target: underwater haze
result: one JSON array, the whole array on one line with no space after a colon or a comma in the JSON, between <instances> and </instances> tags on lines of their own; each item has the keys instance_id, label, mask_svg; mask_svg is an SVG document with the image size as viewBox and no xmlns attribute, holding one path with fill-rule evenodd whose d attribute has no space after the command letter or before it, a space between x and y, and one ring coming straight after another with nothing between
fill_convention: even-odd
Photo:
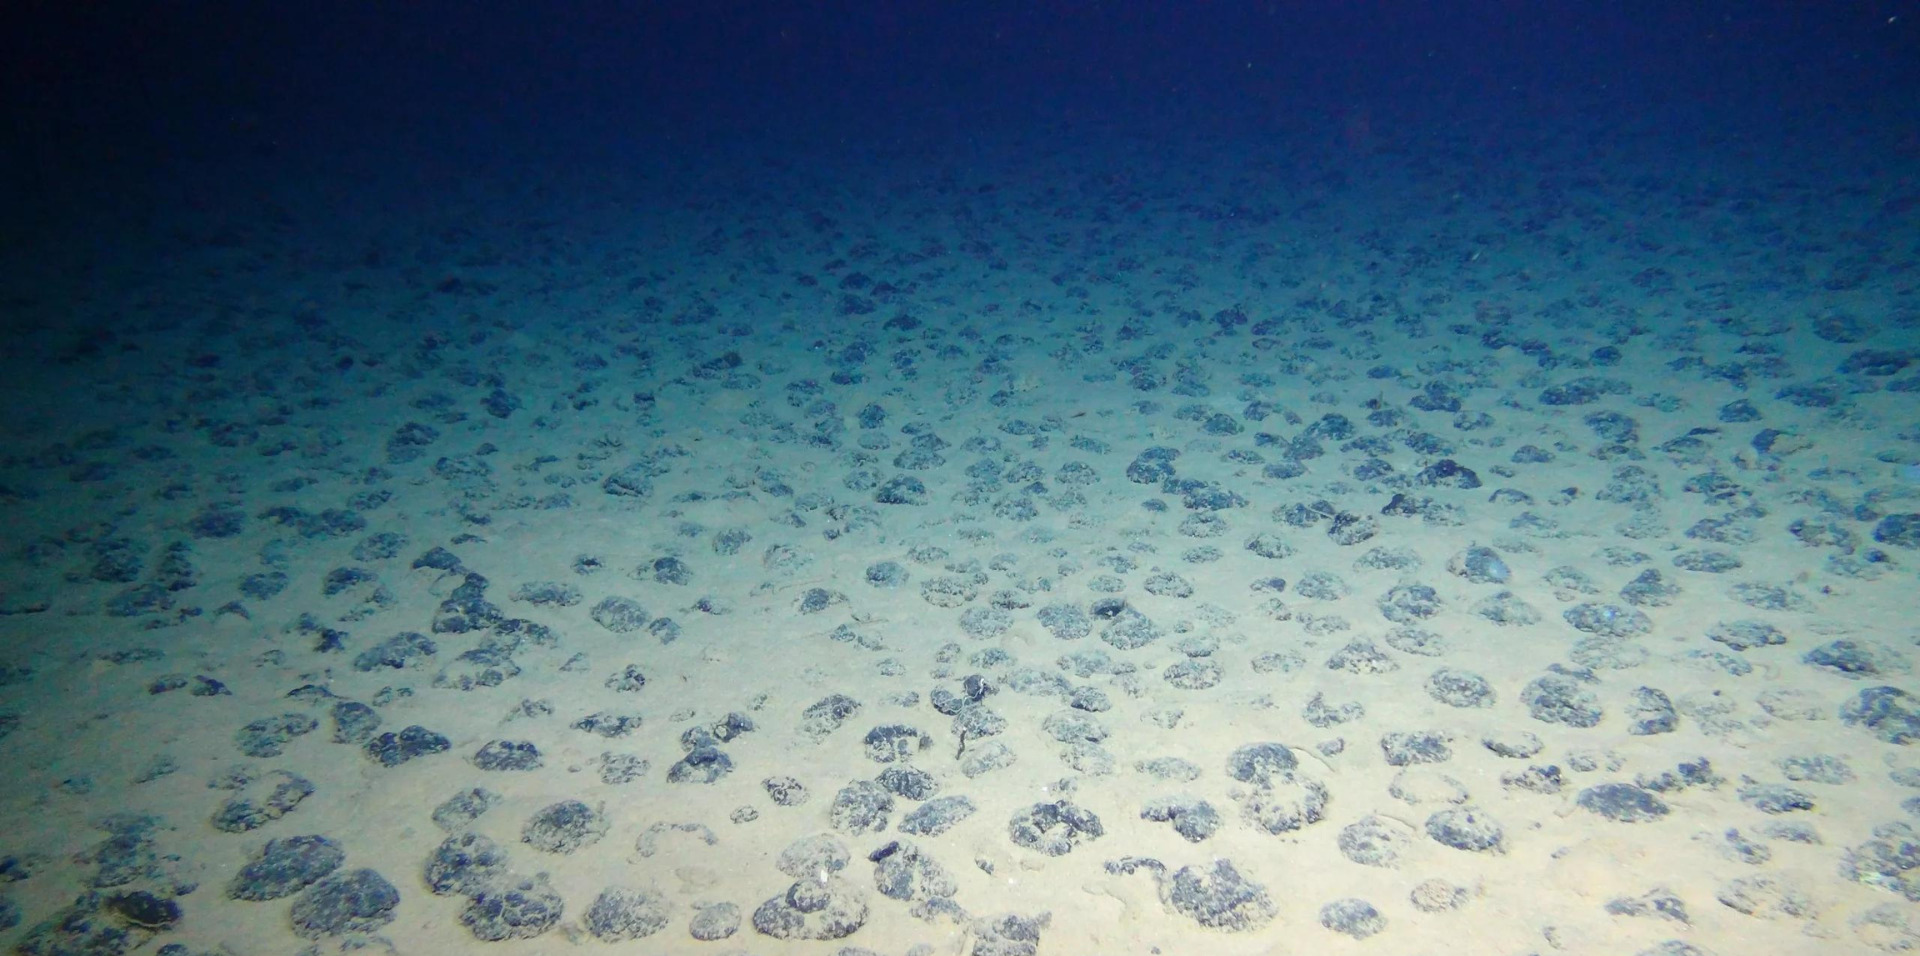
<instances>
[{"instance_id":1,"label":"underwater haze","mask_svg":"<svg viewBox=\"0 0 1920 956\"><path fill-rule=\"evenodd\" d=\"M33 3L0 17L0 949L22 955L629 952L848 956L1449 953L1674 956L1912 952L1920 938L1920 97L1920 6L1910 2L779 2Z\"/></svg>"}]
</instances>

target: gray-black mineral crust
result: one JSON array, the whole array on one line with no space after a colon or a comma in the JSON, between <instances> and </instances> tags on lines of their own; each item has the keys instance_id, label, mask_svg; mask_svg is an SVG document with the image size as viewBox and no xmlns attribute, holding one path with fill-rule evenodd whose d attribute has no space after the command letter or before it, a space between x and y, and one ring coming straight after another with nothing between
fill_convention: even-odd
<instances>
[{"instance_id":1,"label":"gray-black mineral crust","mask_svg":"<svg viewBox=\"0 0 1920 956\"><path fill-rule=\"evenodd\" d=\"M542 875L509 884L483 886L470 896L460 915L460 920L476 939L490 942L532 938L545 932L557 923L563 914L564 902Z\"/></svg>"},{"instance_id":2,"label":"gray-black mineral crust","mask_svg":"<svg viewBox=\"0 0 1920 956\"><path fill-rule=\"evenodd\" d=\"M1872 839L1846 851L1841 868L1841 875L1848 879L1900 895L1909 901L1920 902L1920 831L1905 822L1894 822L1875 827L1872 832Z\"/></svg>"},{"instance_id":3,"label":"gray-black mineral crust","mask_svg":"<svg viewBox=\"0 0 1920 956\"><path fill-rule=\"evenodd\" d=\"M1319 920L1324 928L1357 939L1366 939L1386 929L1386 919L1368 902L1355 898L1346 898L1326 904L1320 911Z\"/></svg>"},{"instance_id":4,"label":"gray-black mineral crust","mask_svg":"<svg viewBox=\"0 0 1920 956\"><path fill-rule=\"evenodd\" d=\"M655 934L668 925L672 911L668 900L659 892L649 889L616 888L605 889L589 906L585 916L585 926L594 937L605 942L619 942L641 938Z\"/></svg>"},{"instance_id":5,"label":"gray-black mineral crust","mask_svg":"<svg viewBox=\"0 0 1920 956\"><path fill-rule=\"evenodd\" d=\"M1062 856L1083 842L1097 839L1104 835L1104 828L1096 815L1067 801L1063 800L1050 803L1038 803L1016 813L1009 823L1010 838L1015 844L1051 856Z\"/></svg>"},{"instance_id":6,"label":"gray-black mineral crust","mask_svg":"<svg viewBox=\"0 0 1920 956\"><path fill-rule=\"evenodd\" d=\"M1579 728L1595 727L1601 721L1602 713L1597 696L1574 679L1563 675L1544 675L1529 683L1521 692L1530 713L1536 720Z\"/></svg>"},{"instance_id":7,"label":"gray-black mineral crust","mask_svg":"<svg viewBox=\"0 0 1920 956\"><path fill-rule=\"evenodd\" d=\"M260 901L277 899L292 895L332 873L344 861L345 852L338 844L322 836L308 835L269 840L249 863L243 866L228 884L227 896L237 900Z\"/></svg>"},{"instance_id":8,"label":"gray-black mineral crust","mask_svg":"<svg viewBox=\"0 0 1920 956\"><path fill-rule=\"evenodd\" d=\"M567 854L597 842L607 833L609 824L604 814L580 801L568 800L552 804L537 812L522 830L522 840L530 846L549 853Z\"/></svg>"},{"instance_id":9,"label":"gray-black mineral crust","mask_svg":"<svg viewBox=\"0 0 1920 956\"><path fill-rule=\"evenodd\" d=\"M1228 772L1233 779L1246 783L1264 785L1271 783L1274 775L1291 772L1297 767L1298 761L1292 750L1283 744L1271 742L1243 745L1230 755L1227 762Z\"/></svg>"},{"instance_id":10,"label":"gray-black mineral crust","mask_svg":"<svg viewBox=\"0 0 1920 956\"><path fill-rule=\"evenodd\" d=\"M1223 823L1217 810L1206 800L1184 798L1163 798L1151 801L1142 809L1141 818L1149 821L1170 823L1175 831L1189 842L1198 843L1213 835Z\"/></svg>"},{"instance_id":11,"label":"gray-black mineral crust","mask_svg":"<svg viewBox=\"0 0 1920 956\"><path fill-rule=\"evenodd\" d=\"M1668 806L1655 794L1639 787L1623 783L1604 783L1583 790L1575 800L1579 806L1598 815L1617 822L1634 823L1649 821L1665 816L1669 811Z\"/></svg>"},{"instance_id":12,"label":"gray-black mineral crust","mask_svg":"<svg viewBox=\"0 0 1920 956\"><path fill-rule=\"evenodd\" d=\"M978 807L966 796L954 795L934 798L906 815L900 822L899 829L906 833L925 836L934 836L947 831L974 814Z\"/></svg>"},{"instance_id":13,"label":"gray-black mineral crust","mask_svg":"<svg viewBox=\"0 0 1920 956\"><path fill-rule=\"evenodd\" d=\"M1441 668L1432 673L1425 684L1429 696L1446 705L1458 708L1483 708L1492 706L1495 701L1494 691L1486 679L1477 674L1451 668Z\"/></svg>"},{"instance_id":14,"label":"gray-black mineral crust","mask_svg":"<svg viewBox=\"0 0 1920 956\"><path fill-rule=\"evenodd\" d=\"M1265 887L1242 876L1228 859L1217 857L1209 868L1186 866L1161 881L1159 887L1162 900L1172 909L1192 919L1202 927L1229 932L1244 932L1258 929L1270 922L1278 910Z\"/></svg>"},{"instance_id":15,"label":"gray-black mineral crust","mask_svg":"<svg viewBox=\"0 0 1920 956\"><path fill-rule=\"evenodd\" d=\"M1886 743L1905 745L1920 739L1920 698L1893 686L1878 686L1864 689L1841 707L1840 716L1844 724L1865 728Z\"/></svg>"},{"instance_id":16,"label":"gray-black mineral crust","mask_svg":"<svg viewBox=\"0 0 1920 956\"><path fill-rule=\"evenodd\" d=\"M1266 782L1238 795L1243 817L1247 822L1271 834L1277 835L1301 829L1324 819L1328 800L1328 791L1323 784L1299 774L1284 772L1269 776Z\"/></svg>"},{"instance_id":17,"label":"gray-black mineral crust","mask_svg":"<svg viewBox=\"0 0 1920 956\"><path fill-rule=\"evenodd\" d=\"M861 928L868 918L868 906L863 894L849 882L837 876L829 876L823 880L811 876L793 883L786 892L762 903L752 915L752 924L759 933L781 940L833 940L845 938Z\"/></svg>"},{"instance_id":18,"label":"gray-black mineral crust","mask_svg":"<svg viewBox=\"0 0 1920 956\"><path fill-rule=\"evenodd\" d=\"M851 855L844 843L829 834L817 834L795 840L780 853L775 862L776 868L784 874L797 879L816 877L842 871L851 860Z\"/></svg>"},{"instance_id":19,"label":"gray-black mineral crust","mask_svg":"<svg viewBox=\"0 0 1920 956\"><path fill-rule=\"evenodd\" d=\"M305 939L314 940L330 935L370 933L391 922L400 899L399 891L375 870L363 868L342 874L328 876L311 885L295 899L290 911L294 933Z\"/></svg>"},{"instance_id":20,"label":"gray-black mineral crust","mask_svg":"<svg viewBox=\"0 0 1920 956\"><path fill-rule=\"evenodd\" d=\"M830 821L835 830L855 835L884 831L888 825L890 814L895 805L894 797L877 783L870 780L861 780L849 784L837 793L830 809Z\"/></svg>"},{"instance_id":21,"label":"gray-black mineral crust","mask_svg":"<svg viewBox=\"0 0 1920 956\"><path fill-rule=\"evenodd\" d=\"M478 833L468 832L454 835L442 842L428 859L423 873L429 890L437 895L471 895L505 874L508 861L507 851L490 838Z\"/></svg>"},{"instance_id":22,"label":"gray-black mineral crust","mask_svg":"<svg viewBox=\"0 0 1920 956\"><path fill-rule=\"evenodd\" d=\"M1433 814L1425 822L1425 830L1430 837L1442 845L1466 851L1504 853L1504 833L1499 824L1477 808L1469 806L1446 808Z\"/></svg>"},{"instance_id":23,"label":"gray-black mineral crust","mask_svg":"<svg viewBox=\"0 0 1920 956\"><path fill-rule=\"evenodd\" d=\"M1412 846L1412 838L1405 826L1372 814L1343 828L1337 839L1337 845L1344 856L1358 864L1385 868L1397 866L1402 856Z\"/></svg>"}]
</instances>

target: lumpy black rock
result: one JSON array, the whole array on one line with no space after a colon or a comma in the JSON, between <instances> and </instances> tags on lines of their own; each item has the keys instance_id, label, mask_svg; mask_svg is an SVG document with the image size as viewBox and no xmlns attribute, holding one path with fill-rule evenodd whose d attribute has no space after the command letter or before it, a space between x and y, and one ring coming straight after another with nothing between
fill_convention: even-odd
<instances>
[{"instance_id":1,"label":"lumpy black rock","mask_svg":"<svg viewBox=\"0 0 1920 956\"><path fill-rule=\"evenodd\" d=\"M1845 725L1867 728L1878 738L1888 743L1904 745L1920 739L1920 698L1893 686L1878 686L1863 690L1841 707L1840 716Z\"/></svg>"},{"instance_id":2,"label":"lumpy black rock","mask_svg":"<svg viewBox=\"0 0 1920 956\"><path fill-rule=\"evenodd\" d=\"M1009 823L1009 836L1015 844L1052 856L1064 855L1083 842L1094 840L1104 835L1104 827L1096 814L1063 800L1049 803L1038 803L1016 813Z\"/></svg>"},{"instance_id":3,"label":"lumpy black rock","mask_svg":"<svg viewBox=\"0 0 1920 956\"><path fill-rule=\"evenodd\" d=\"M299 937L311 940L333 935L370 933L391 922L400 900L399 891L375 870L364 868L326 877L310 886L295 899L291 909L292 928Z\"/></svg>"},{"instance_id":4,"label":"lumpy black rock","mask_svg":"<svg viewBox=\"0 0 1920 956\"><path fill-rule=\"evenodd\" d=\"M1386 928L1386 920L1372 904L1358 898L1346 898L1326 904L1319 913L1319 922L1327 929L1358 939L1365 939L1381 932Z\"/></svg>"},{"instance_id":5,"label":"lumpy black rock","mask_svg":"<svg viewBox=\"0 0 1920 956\"><path fill-rule=\"evenodd\" d=\"M830 875L825 881L809 878L793 883L785 893L767 900L756 909L752 917L753 927L764 935L783 940L832 940L845 938L865 925L869 908L862 895L849 882Z\"/></svg>"},{"instance_id":6,"label":"lumpy black rock","mask_svg":"<svg viewBox=\"0 0 1920 956\"><path fill-rule=\"evenodd\" d=\"M901 821L899 827L902 832L918 835L933 836L945 832L974 814L978 809L969 797L957 795L934 798L906 815Z\"/></svg>"},{"instance_id":7,"label":"lumpy black rock","mask_svg":"<svg viewBox=\"0 0 1920 956\"><path fill-rule=\"evenodd\" d=\"M1875 541L1907 549L1920 549L1920 513L1887 514L1875 526L1872 533Z\"/></svg>"},{"instance_id":8,"label":"lumpy black rock","mask_svg":"<svg viewBox=\"0 0 1920 956\"><path fill-rule=\"evenodd\" d=\"M551 853L570 853L596 842L604 836L609 825L605 816L595 809L578 800L568 800L551 804L536 813L523 829L522 840L530 846Z\"/></svg>"},{"instance_id":9,"label":"lumpy black rock","mask_svg":"<svg viewBox=\"0 0 1920 956\"><path fill-rule=\"evenodd\" d=\"M248 785L247 791L225 802L215 813L210 823L218 830L235 833L253 830L284 816L315 792L314 784L304 778L287 771L273 771Z\"/></svg>"},{"instance_id":10,"label":"lumpy black rock","mask_svg":"<svg viewBox=\"0 0 1920 956\"><path fill-rule=\"evenodd\" d=\"M830 820L834 829L855 835L882 831L888 826L891 812L894 806L894 798L875 782L868 780L854 782L838 791L830 809Z\"/></svg>"},{"instance_id":11,"label":"lumpy black rock","mask_svg":"<svg viewBox=\"0 0 1920 956\"><path fill-rule=\"evenodd\" d=\"M241 728L235 737L236 743L243 753L255 757L276 757L282 754L287 743L316 729L319 721L308 715L290 713L253 721Z\"/></svg>"},{"instance_id":12,"label":"lumpy black rock","mask_svg":"<svg viewBox=\"0 0 1920 956\"><path fill-rule=\"evenodd\" d=\"M1223 822L1217 810L1208 801L1190 798L1165 798L1149 802L1141 812L1142 819L1172 824L1173 830L1190 843L1197 843L1203 841L1217 832Z\"/></svg>"},{"instance_id":13,"label":"lumpy black rock","mask_svg":"<svg viewBox=\"0 0 1920 956\"><path fill-rule=\"evenodd\" d=\"M1227 765L1229 775L1240 782L1261 785L1269 784L1275 774L1291 772L1298 766L1298 759L1285 744L1269 742L1241 746L1229 756Z\"/></svg>"},{"instance_id":14,"label":"lumpy black rock","mask_svg":"<svg viewBox=\"0 0 1920 956\"><path fill-rule=\"evenodd\" d=\"M564 907L563 901L542 876L508 885L485 885L470 896L460 915L460 921L479 940L492 942L536 937L560 921Z\"/></svg>"},{"instance_id":15,"label":"lumpy black rock","mask_svg":"<svg viewBox=\"0 0 1920 956\"><path fill-rule=\"evenodd\" d=\"M541 755L536 745L528 741L493 740L485 744L474 755L473 762L478 769L492 771L527 771L537 769L542 765Z\"/></svg>"},{"instance_id":16,"label":"lumpy black rock","mask_svg":"<svg viewBox=\"0 0 1920 956\"><path fill-rule=\"evenodd\" d=\"M596 938L606 942L620 942L650 936L665 928L670 919L671 909L667 899L656 891L642 889L610 888L603 891L588 908L584 922L589 932Z\"/></svg>"},{"instance_id":17,"label":"lumpy black rock","mask_svg":"<svg viewBox=\"0 0 1920 956\"><path fill-rule=\"evenodd\" d=\"M1358 864L1379 867L1395 867L1412 842L1406 829L1378 816L1370 815L1343 828L1337 839L1337 846L1345 857Z\"/></svg>"},{"instance_id":18,"label":"lumpy black rock","mask_svg":"<svg viewBox=\"0 0 1920 956\"><path fill-rule=\"evenodd\" d=\"M1633 785L1622 783L1606 783L1584 789L1576 799L1577 805L1598 815L1617 822L1634 823L1650 821L1667 815L1669 808L1656 794Z\"/></svg>"},{"instance_id":19,"label":"lumpy black rock","mask_svg":"<svg viewBox=\"0 0 1920 956\"><path fill-rule=\"evenodd\" d=\"M322 835L304 835L269 840L251 861L244 865L228 884L227 895L231 900L263 901L290 896L334 872L344 860L346 852L336 843Z\"/></svg>"},{"instance_id":20,"label":"lumpy black rock","mask_svg":"<svg viewBox=\"0 0 1920 956\"><path fill-rule=\"evenodd\" d=\"M1258 929L1272 920L1279 910L1264 886L1242 876L1229 860L1217 857L1210 867L1185 866L1160 883L1161 897L1168 906L1206 928L1230 932L1244 932Z\"/></svg>"},{"instance_id":21,"label":"lumpy black rock","mask_svg":"<svg viewBox=\"0 0 1920 956\"><path fill-rule=\"evenodd\" d=\"M1452 755L1445 735L1435 732L1390 732L1382 736L1381 745L1383 755L1388 765L1399 767L1421 764L1438 763L1450 760Z\"/></svg>"},{"instance_id":22,"label":"lumpy black rock","mask_svg":"<svg viewBox=\"0 0 1920 956\"><path fill-rule=\"evenodd\" d=\"M1464 806L1445 809L1432 814L1425 823L1425 829L1430 838L1446 846L1470 852L1504 852L1504 832L1498 823L1477 808Z\"/></svg>"},{"instance_id":23,"label":"lumpy black rock","mask_svg":"<svg viewBox=\"0 0 1920 956\"><path fill-rule=\"evenodd\" d=\"M438 895L472 895L502 879L507 872L508 858L506 851L490 838L476 832L454 835L441 843L430 856L424 870L424 877L430 891Z\"/></svg>"},{"instance_id":24,"label":"lumpy black rock","mask_svg":"<svg viewBox=\"0 0 1920 956\"><path fill-rule=\"evenodd\" d=\"M679 761L669 768L668 778L671 782L711 784L721 779L732 771L733 763L730 757L716 747L700 746L690 751Z\"/></svg>"},{"instance_id":25,"label":"lumpy black rock","mask_svg":"<svg viewBox=\"0 0 1920 956\"><path fill-rule=\"evenodd\" d=\"M452 746L446 737L418 725L412 725L396 733L391 732L382 734L368 741L364 750L371 759L385 767L395 767L419 757L446 751Z\"/></svg>"},{"instance_id":26,"label":"lumpy black rock","mask_svg":"<svg viewBox=\"0 0 1920 956\"><path fill-rule=\"evenodd\" d=\"M1572 678L1559 675L1545 675L1529 683L1521 692L1533 718L1543 722L1563 724L1570 727L1585 728L1596 726L1603 715L1596 696Z\"/></svg>"},{"instance_id":27,"label":"lumpy black rock","mask_svg":"<svg viewBox=\"0 0 1920 956\"><path fill-rule=\"evenodd\" d=\"M1482 708L1491 706L1494 701L1494 691L1486 679L1474 673L1448 668L1442 668L1435 671L1426 682L1426 690L1433 699L1456 708Z\"/></svg>"}]
</instances>

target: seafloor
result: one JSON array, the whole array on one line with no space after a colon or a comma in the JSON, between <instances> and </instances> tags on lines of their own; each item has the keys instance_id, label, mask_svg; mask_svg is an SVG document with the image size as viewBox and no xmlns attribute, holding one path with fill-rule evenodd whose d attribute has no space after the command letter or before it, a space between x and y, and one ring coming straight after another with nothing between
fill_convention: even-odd
<instances>
[{"instance_id":1,"label":"seafloor","mask_svg":"<svg viewBox=\"0 0 1920 956\"><path fill-rule=\"evenodd\" d=\"M1920 948L1920 705L1911 676L1920 539L1920 318L1912 221L1920 196L1856 162L1726 151L1719 165L1683 163L1624 133L1606 142L1488 141L1126 144L1040 137L960 154L924 146L796 163L739 155L565 176L479 168L457 182L303 173L113 216L39 254L44 270L9 287L0 656L0 943L26 954L182 953L628 951L707 953L1840 953Z\"/></svg>"}]
</instances>

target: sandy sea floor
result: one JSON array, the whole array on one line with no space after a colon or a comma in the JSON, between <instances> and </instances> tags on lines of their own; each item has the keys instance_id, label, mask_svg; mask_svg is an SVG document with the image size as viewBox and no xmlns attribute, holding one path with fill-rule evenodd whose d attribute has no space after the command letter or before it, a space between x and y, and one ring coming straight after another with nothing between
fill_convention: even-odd
<instances>
[{"instance_id":1,"label":"sandy sea floor","mask_svg":"<svg viewBox=\"0 0 1920 956\"><path fill-rule=\"evenodd\" d=\"M1919 309L1906 276L1860 240L1897 213L1837 172L1788 177L1760 168L1652 176L1653 164L1545 147L1489 170L1441 149L1252 155L1198 145L1088 155L1029 144L972 157L882 156L841 168L720 161L706 171L530 184L480 178L456 195L363 192L341 180L180 216L79 283L22 292L22 312L43 322L10 356L0 611L0 943L29 953L341 951L548 953L629 945L686 953L1899 953L1920 946L1920 763L1912 598L1920 533Z\"/></svg>"}]
</instances>

